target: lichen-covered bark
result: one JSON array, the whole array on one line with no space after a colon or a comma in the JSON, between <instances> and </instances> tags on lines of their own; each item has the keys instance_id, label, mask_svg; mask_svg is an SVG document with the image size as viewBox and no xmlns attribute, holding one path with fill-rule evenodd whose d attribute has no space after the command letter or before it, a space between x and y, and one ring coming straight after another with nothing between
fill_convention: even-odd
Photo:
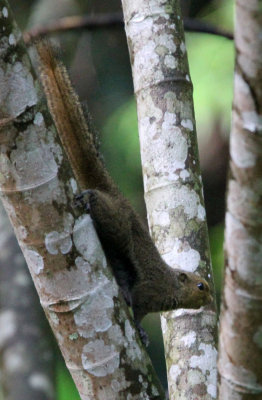
<instances>
[{"instance_id":1,"label":"lichen-covered bark","mask_svg":"<svg viewBox=\"0 0 262 400\"><path fill-rule=\"evenodd\" d=\"M228 187L225 240L226 260L224 293L223 298L220 322L219 359L219 399L241 400L262 399L262 393L262 245L262 56L262 0L236 0L235 35L236 57L232 129L230 141L230 171Z\"/></svg>"},{"instance_id":2,"label":"lichen-covered bark","mask_svg":"<svg viewBox=\"0 0 262 400\"><path fill-rule=\"evenodd\" d=\"M164 0L122 0L127 37L133 73L134 87L137 103L139 130L145 193L149 224L153 238L164 259L169 265L204 275L213 289L213 282L211 268L205 212L199 164L192 96L192 85L189 74L183 27L178 1ZM214 399L216 395L216 321L215 304L214 306L196 311L182 310L163 314L162 321L167 365L170 399Z\"/></svg>"},{"instance_id":3,"label":"lichen-covered bark","mask_svg":"<svg viewBox=\"0 0 262 400\"><path fill-rule=\"evenodd\" d=\"M49 328L24 259L2 205L0 203L0 367L1 371L0 380L4 398L10 400L24 399L55 400L55 377L54 342L51 338L51 332Z\"/></svg>"},{"instance_id":4,"label":"lichen-covered bark","mask_svg":"<svg viewBox=\"0 0 262 400\"><path fill-rule=\"evenodd\" d=\"M21 39L21 33L14 22L7 1L0 0L0 133L0 185L2 199L27 262L43 307L82 399L163 399L163 393L153 370L149 359L141 344L137 342L137 335L133 325L130 321L125 303L119 295L119 290L109 270L90 217L72 206L73 199L78 187L62 149L50 117L40 99L41 94Z\"/></svg>"}]
</instances>

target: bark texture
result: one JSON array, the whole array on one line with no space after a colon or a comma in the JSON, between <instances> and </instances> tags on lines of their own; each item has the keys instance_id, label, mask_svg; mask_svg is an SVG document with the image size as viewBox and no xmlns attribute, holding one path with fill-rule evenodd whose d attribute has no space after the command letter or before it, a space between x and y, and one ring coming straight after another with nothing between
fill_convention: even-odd
<instances>
[{"instance_id":1,"label":"bark texture","mask_svg":"<svg viewBox=\"0 0 262 400\"><path fill-rule=\"evenodd\" d=\"M9 400L26 399L55 400L55 374L54 341L51 337L51 332L44 314L24 259L2 204L0 204L0 349L1 383L4 399Z\"/></svg>"},{"instance_id":2,"label":"bark texture","mask_svg":"<svg viewBox=\"0 0 262 400\"><path fill-rule=\"evenodd\" d=\"M78 187L62 149L50 117L41 99L41 94L22 41L22 36L13 19L7 1L0 0L0 129L0 186L3 203L8 213L31 273L43 307L82 399L163 399L164 395L153 370L149 359L141 344L137 342L137 335L129 316L124 300L119 296L119 289L108 268L106 260L89 215L83 214L72 206L74 195L78 191Z\"/></svg>"},{"instance_id":3,"label":"bark texture","mask_svg":"<svg viewBox=\"0 0 262 400\"><path fill-rule=\"evenodd\" d=\"M261 262L262 252L262 56L262 0L236 0L235 35L236 56L232 129L230 141L230 172L228 186L225 241L226 259L224 292L220 322L219 381L219 399L241 400L262 399L262 266Z\"/></svg>"},{"instance_id":4,"label":"bark texture","mask_svg":"<svg viewBox=\"0 0 262 400\"><path fill-rule=\"evenodd\" d=\"M145 193L149 224L152 236L165 261L172 266L195 272L206 277L213 290L213 285L206 220L199 163L192 95L192 85L189 74L182 19L178 1L164 0L122 0L137 104L139 129ZM215 303L211 307L198 310L180 310L163 314L162 320L167 366L170 399L214 399L216 395L216 320Z\"/></svg>"}]
</instances>

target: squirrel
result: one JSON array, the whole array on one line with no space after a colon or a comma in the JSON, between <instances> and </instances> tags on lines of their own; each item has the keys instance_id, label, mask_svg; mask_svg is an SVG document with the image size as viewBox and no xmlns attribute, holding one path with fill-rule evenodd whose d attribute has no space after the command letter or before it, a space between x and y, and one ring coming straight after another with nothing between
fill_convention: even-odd
<instances>
[{"instance_id":1,"label":"squirrel","mask_svg":"<svg viewBox=\"0 0 262 400\"><path fill-rule=\"evenodd\" d=\"M150 312L157 312L173 310L179 308L188 308L197 309L212 301L209 285L205 279L193 273L179 269L175 269L166 264L161 257L150 236L148 229L129 202L122 194L107 171L101 159L89 122L85 117L78 98L72 87L67 71L51 44L44 39L35 44L38 53L40 72L40 78L54 122L81 189L83 193L76 197L77 205L81 204L90 214L99 238L114 275L126 302L133 310L134 321L143 342L147 345L147 336L140 324L143 317Z\"/></svg>"}]
</instances>

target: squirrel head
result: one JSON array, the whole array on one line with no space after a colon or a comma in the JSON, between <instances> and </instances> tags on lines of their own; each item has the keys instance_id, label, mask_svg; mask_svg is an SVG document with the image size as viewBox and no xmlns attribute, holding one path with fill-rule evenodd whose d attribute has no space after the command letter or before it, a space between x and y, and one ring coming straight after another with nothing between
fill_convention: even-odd
<instances>
[{"instance_id":1,"label":"squirrel head","mask_svg":"<svg viewBox=\"0 0 262 400\"><path fill-rule=\"evenodd\" d=\"M177 300L178 304L178 308L188 308L197 309L205 305L210 303L213 299L211 295L209 285L205 279L193 273L181 270L182 271L177 271L177 277L180 289L178 292Z\"/></svg>"}]
</instances>

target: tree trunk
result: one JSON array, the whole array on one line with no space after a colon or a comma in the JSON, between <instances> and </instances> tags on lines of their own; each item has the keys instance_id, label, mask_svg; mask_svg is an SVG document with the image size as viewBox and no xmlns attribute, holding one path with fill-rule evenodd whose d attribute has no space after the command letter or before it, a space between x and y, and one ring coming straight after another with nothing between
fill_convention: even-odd
<instances>
[{"instance_id":1,"label":"tree trunk","mask_svg":"<svg viewBox=\"0 0 262 400\"><path fill-rule=\"evenodd\" d=\"M235 36L236 56L234 98L232 128L230 143L230 170L228 188L225 241L226 262L225 271L225 281L220 323L219 358L219 396L220 400L262 399L262 270L261 266L262 248L262 57L262 0L236 0Z\"/></svg>"},{"instance_id":2,"label":"tree trunk","mask_svg":"<svg viewBox=\"0 0 262 400\"><path fill-rule=\"evenodd\" d=\"M31 273L43 307L82 399L135 399L138 395L142 398L163 399L164 395L146 352L141 344L137 342L137 335L123 299L119 294L118 286L112 276L89 215L83 214L72 205L74 196L78 191L78 187L49 116L41 100L41 93L21 39L22 35L14 22L7 0L0 0L0 21L1 25L0 46L0 85L1 89L0 104L0 181L3 203L8 213Z\"/></svg>"},{"instance_id":3,"label":"tree trunk","mask_svg":"<svg viewBox=\"0 0 262 400\"><path fill-rule=\"evenodd\" d=\"M42 309L30 275L8 219L1 203L0 205L0 230L1 234L0 241L0 361L1 369L0 380L4 398L10 400L24 399L55 400L55 373L54 340Z\"/></svg>"},{"instance_id":4,"label":"tree trunk","mask_svg":"<svg viewBox=\"0 0 262 400\"><path fill-rule=\"evenodd\" d=\"M189 74L182 19L178 1L162 0L122 0L127 37L133 73L134 87L137 103L139 129L145 193L149 224L153 238L165 261L173 267L179 267L206 277L213 292L213 283L205 212L199 163L192 95L192 85ZM212 306L197 310L180 310L163 314L162 324L165 346L170 399L214 399L216 395L216 311L214 302Z\"/></svg>"}]
</instances>

